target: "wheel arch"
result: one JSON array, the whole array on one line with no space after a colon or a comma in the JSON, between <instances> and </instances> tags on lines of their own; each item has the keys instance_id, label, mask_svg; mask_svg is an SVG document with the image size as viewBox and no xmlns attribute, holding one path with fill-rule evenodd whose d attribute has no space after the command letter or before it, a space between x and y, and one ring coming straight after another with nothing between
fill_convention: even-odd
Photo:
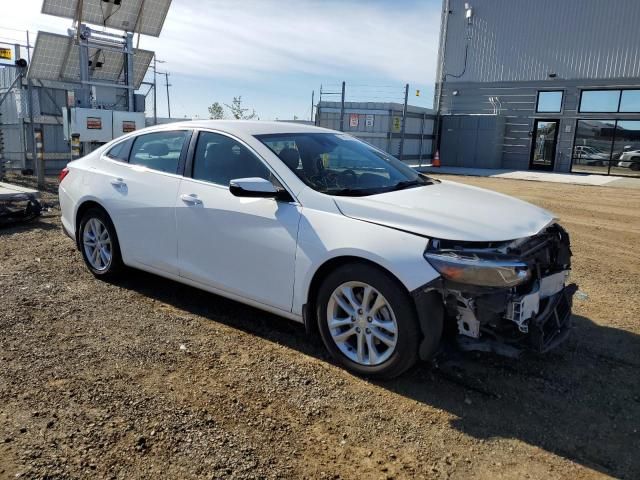
<instances>
[{"instance_id":1,"label":"wheel arch","mask_svg":"<svg viewBox=\"0 0 640 480\"><path fill-rule=\"evenodd\" d=\"M75 215L74 223L75 231L75 238L76 246L80 249L79 234L80 228L80 224L85 213L87 211L92 208L96 208L102 210L106 214L115 230L115 226L113 222L109 213L104 206L94 199L87 199L80 203L77 208ZM116 235L117 237L117 230Z\"/></svg>"},{"instance_id":2,"label":"wheel arch","mask_svg":"<svg viewBox=\"0 0 640 480\"><path fill-rule=\"evenodd\" d=\"M305 295L305 303L303 307L303 319L305 327L308 333L316 334L319 333L315 317L316 305L316 299L322 281L332 272L345 265L353 263L357 263L369 265L380 270L390 276L410 294L410 293L398 276L382 265L370 259L364 257L353 255L341 255L328 259L317 268L311 279Z\"/></svg>"}]
</instances>

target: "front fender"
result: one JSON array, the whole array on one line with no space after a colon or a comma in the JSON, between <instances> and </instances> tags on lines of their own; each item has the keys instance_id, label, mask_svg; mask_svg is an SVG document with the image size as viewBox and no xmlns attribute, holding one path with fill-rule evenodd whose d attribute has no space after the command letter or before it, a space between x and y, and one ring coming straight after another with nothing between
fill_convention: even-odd
<instances>
[{"instance_id":1,"label":"front fender","mask_svg":"<svg viewBox=\"0 0 640 480\"><path fill-rule=\"evenodd\" d=\"M410 292L440 276L424 259L423 254L428 242L426 238L390 228L346 217L340 214L305 209L300 223L296 256L293 313L301 315L303 307L309 300L311 284L317 272L329 261L342 257L356 257L375 263L398 279L403 285Z\"/></svg>"}]
</instances>

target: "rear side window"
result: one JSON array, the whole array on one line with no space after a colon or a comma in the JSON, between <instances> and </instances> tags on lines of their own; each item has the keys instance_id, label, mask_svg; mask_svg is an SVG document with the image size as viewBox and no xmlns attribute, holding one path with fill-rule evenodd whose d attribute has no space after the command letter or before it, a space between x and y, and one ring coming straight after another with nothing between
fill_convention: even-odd
<instances>
[{"instance_id":1,"label":"rear side window","mask_svg":"<svg viewBox=\"0 0 640 480\"><path fill-rule=\"evenodd\" d=\"M169 173L177 173L178 166L181 154L187 135L187 131L169 131L167 132L158 132L138 136L135 140L131 149L130 162L132 164L144 166L151 169Z\"/></svg>"},{"instance_id":2,"label":"rear side window","mask_svg":"<svg viewBox=\"0 0 640 480\"><path fill-rule=\"evenodd\" d=\"M106 154L109 158L125 162L128 162L129 154L131 147L132 142L130 139L119 143L112 147Z\"/></svg>"}]
</instances>

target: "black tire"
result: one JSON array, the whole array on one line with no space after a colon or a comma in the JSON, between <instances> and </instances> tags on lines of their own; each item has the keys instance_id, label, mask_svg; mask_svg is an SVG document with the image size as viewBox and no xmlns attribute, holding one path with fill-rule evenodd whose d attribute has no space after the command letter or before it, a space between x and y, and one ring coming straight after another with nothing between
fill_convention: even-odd
<instances>
[{"instance_id":1,"label":"black tire","mask_svg":"<svg viewBox=\"0 0 640 480\"><path fill-rule=\"evenodd\" d=\"M122 259L118 240L116 232L112 222L107 213L103 210L99 208L90 208L84 213L79 225L78 236L78 245L84 260L85 264L94 276L104 279L111 279L116 277L123 270L124 266ZM102 269L95 268L89 260L84 243L84 233L86 226L90 220L94 218L98 220L106 227L111 241L111 260L106 268Z\"/></svg>"},{"instance_id":2,"label":"black tire","mask_svg":"<svg viewBox=\"0 0 640 480\"><path fill-rule=\"evenodd\" d=\"M631 163L630 168L632 171L636 171L640 170L640 157L633 157L631 160L635 163Z\"/></svg>"},{"instance_id":3,"label":"black tire","mask_svg":"<svg viewBox=\"0 0 640 480\"><path fill-rule=\"evenodd\" d=\"M348 370L356 374L372 378L388 379L398 376L414 365L418 359L418 350L421 339L421 334L414 303L405 288L393 277L383 270L374 266L362 263L351 263L338 268L325 278L319 290L316 303L316 311L319 329L323 343L333 358ZM377 365L363 365L348 358L338 347L333 339L328 325L327 314L329 301L334 291L345 282L365 282L382 294L389 304L395 315L397 326L397 338L395 348L389 358Z\"/></svg>"}]
</instances>

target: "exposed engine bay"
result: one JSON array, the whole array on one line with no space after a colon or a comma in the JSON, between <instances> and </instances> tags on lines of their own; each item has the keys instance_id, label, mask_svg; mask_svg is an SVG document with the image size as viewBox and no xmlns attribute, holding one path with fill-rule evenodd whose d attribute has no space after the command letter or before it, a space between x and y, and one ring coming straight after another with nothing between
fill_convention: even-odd
<instances>
[{"instance_id":1,"label":"exposed engine bay","mask_svg":"<svg viewBox=\"0 0 640 480\"><path fill-rule=\"evenodd\" d=\"M428 286L431 291L435 290L441 294L445 309L445 333L450 333L463 350L491 351L508 356L518 356L523 350L548 351L563 342L568 336L571 326L572 297L578 287L566 284L571 266L570 235L559 225L554 223L534 236L505 242L484 243L432 240L424 256L443 276Z\"/></svg>"}]
</instances>

